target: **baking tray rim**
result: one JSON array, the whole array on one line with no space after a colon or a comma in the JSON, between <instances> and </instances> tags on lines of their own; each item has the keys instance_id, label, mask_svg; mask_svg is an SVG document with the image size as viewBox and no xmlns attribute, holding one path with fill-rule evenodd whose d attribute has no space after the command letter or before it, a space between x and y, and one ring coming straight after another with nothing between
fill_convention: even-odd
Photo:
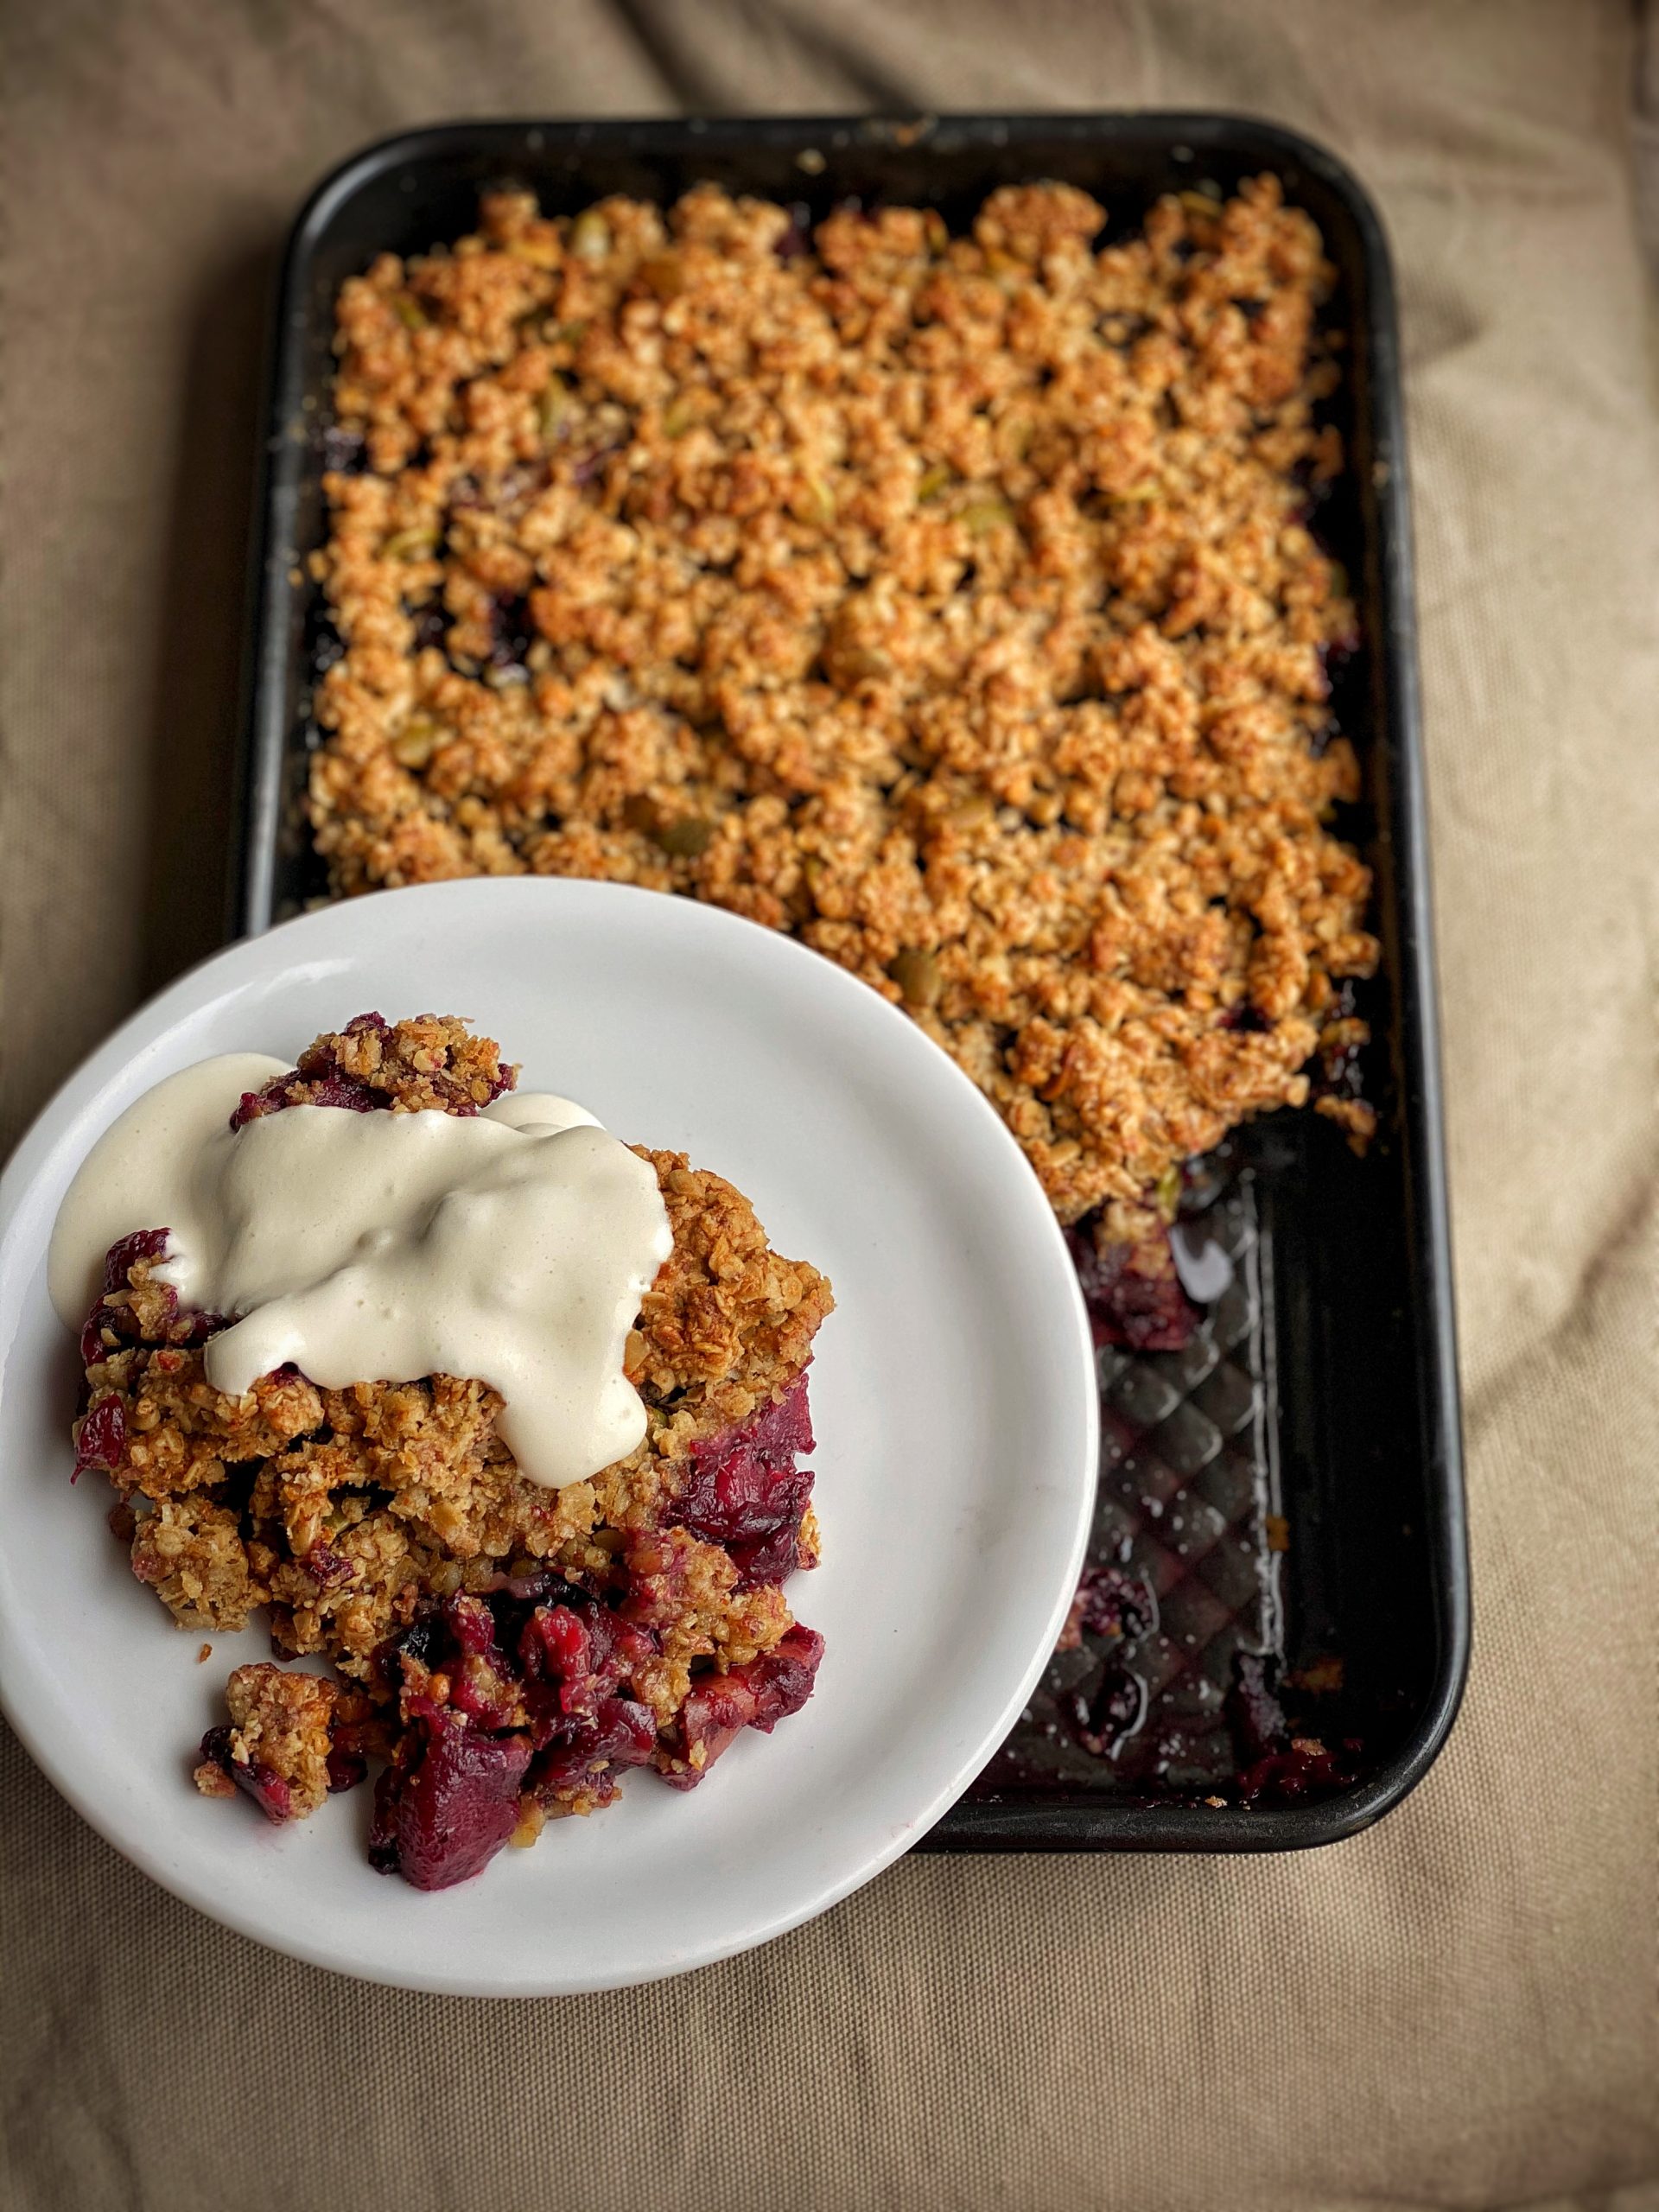
<instances>
[{"instance_id":1,"label":"baking tray rim","mask_svg":"<svg viewBox=\"0 0 1659 2212\"><path fill-rule=\"evenodd\" d=\"M273 925L289 730L285 696L298 481L308 438L303 354L310 256L343 207L390 168L499 142L503 162L555 147L686 151L750 145L923 148L934 137L1003 153L1024 136L1080 143L1106 138L1189 154L1197 175L1204 151L1309 173L1333 194L1351 222L1363 264L1374 480L1382 712L1374 741L1388 751L1389 807L1378 841L1391 850L1399 957L1389 978L1396 997L1412 1287L1430 1309L1414 1339L1425 1415L1426 1564L1439 1649L1432 1688L1402 1747L1359 1785L1319 1800L1268 1808L1126 1802L1053 1805L1005 1799L963 1800L918 1848L942 1851L1149 1850L1224 1854L1314 1848L1351 1837L1403 1801L1440 1755L1459 1709L1469 1669L1472 1629L1429 868L1395 288L1387 236L1374 202L1351 168L1316 141L1268 118L1227 111L1111 110L1052 113L576 118L499 117L418 126L372 141L327 171L304 201L288 236L277 281L253 508L226 939Z\"/></svg>"}]
</instances>

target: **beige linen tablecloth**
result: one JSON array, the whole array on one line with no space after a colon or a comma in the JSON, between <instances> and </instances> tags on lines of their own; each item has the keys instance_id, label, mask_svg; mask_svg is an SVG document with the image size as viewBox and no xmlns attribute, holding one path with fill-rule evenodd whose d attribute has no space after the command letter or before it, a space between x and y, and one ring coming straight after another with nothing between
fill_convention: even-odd
<instances>
[{"instance_id":1,"label":"beige linen tablecloth","mask_svg":"<svg viewBox=\"0 0 1659 2212\"><path fill-rule=\"evenodd\" d=\"M1255 110L1313 132L1350 159L1382 201L1400 259L1407 342L1478 1606L1477 1658L1463 1720L1422 1789L1371 1834L1321 1854L1255 1860L912 1859L811 1927L750 1957L639 1993L518 2005L430 1999L359 1986L267 1954L173 1903L77 1821L7 1738L0 1808L0 2209L471 2212L471 2207L1011 2208L1011 2212L1324 2212L1388 2205L1659 2205L1659 1408L1655 1399L1653 880L1659 713L1659 471L1629 148L1634 21L1618 0L1484 0L1395 6L911 0L474 0L26 2L11 12L6 104L3 889L6 1136L140 995L215 941L262 300L283 225L309 181L357 143L415 121L473 113L1187 105Z\"/></svg>"}]
</instances>

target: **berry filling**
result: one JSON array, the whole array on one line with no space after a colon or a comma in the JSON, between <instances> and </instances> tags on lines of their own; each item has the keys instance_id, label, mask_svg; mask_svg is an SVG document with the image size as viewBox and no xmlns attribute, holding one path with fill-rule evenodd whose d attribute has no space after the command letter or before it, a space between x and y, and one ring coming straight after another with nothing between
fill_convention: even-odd
<instances>
[{"instance_id":1,"label":"berry filling","mask_svg":"<svg viewBox=\"0 0 1659 2212\"><path fill-rule=\"evenodd\" d=\"M807 1702L823 1646L821 1637L796 1625L770 1650L729 1671L696 1678L671 1726L660 1731L652 1709L630 1692L635 1675L659 1660L660 1637L599 1599L550 1574L509 1581L483 1597L459 1596L428 1605L406 1632L383 1646L376 1662L385 1687L396 1689L402 1730L391 1763L377 1786L371 1863L425 1889L446 1887L473 1876L511 1840L528 1803L541 1815L592 1811L615 1800L620 1772L654 1764L672 1788L691 1789L744 1727L766 1732Z\"/></svg>"},{"instance_id":2,"label":"berry filling","mask_svg":"<svg viewBox=\"0 0 1659 2212\"><path fill-rule=\"evenodd\" d=\"M463 1716L437 1710L422 1717L401 1738L396 1756L377 1784L368 1851L371 1864L380 1873L397 1873L416 1889L429 1891L448 1887L477 1875L505 1844L519 1821L519 1787L531 1758L530 1740L522 1735L493 1736L468 1726Z\"/></svg>"},{"instance_id":3,"label":"berry filling","mask_svg":"<svg viewBox=\"0 0 1659 2212\"><path fill-rule=\"evenodd\" d=\"M693 1789L743 1728L753 1727L768 1734L778 1720L798 1712L810 1697L824 1646L822 1637L798 1624L771 1650L721 1676L708 1678L690 1690L680 1713L677 1751L671 1751L663 1771L671 1786L682 1789Z\"/></svg>"},{"instance_id":4,"label":"berry filling","mask_svg":"<svg viewBox=\"0 0 1659 2212\"><path fill-rule=\"evenodd\" d=\"M1322 1738L1294 1732L1274 1687L1275 1661L1268 1655L1241 1651L1234 1660L1234 1679L1225 1699L1224 1713L1242 1767L1236 1789L1241 1802L1281 1804L1351 1786L1358 1774L1357 1755L1363 1747L1357 1738L1344 1737L1333 1750Z\"/></svg>"},{"instance_id":5,"label":"berry filling","mask_svg":"<svg viewBox=\"0 0 1659 2212\"><path fill-rule=\"evenodd\" d=\"M1154 1244L1112 1243L1101 1249L1089 1235L1072 1230L1068 1237L1097 1344L1121 1346L1137 1352L1182 1350L1190 1339L1198 1318L1176 1274L1166 1237Z\"/></svg>"},{"instance_id":6,"label":"berry filling","mask_svg":"<svg viewBox=\"0 0 1659 2212\"><path fill-rule=\"evenodd\" d=\"M726 1547L740 1569L740 1588L780 1581L799 1564L799 1534L811 1494L814 1471L797 1465L798 1457L815 1449L804 1375L782 1397L747 1424L690 1446L691 1473L681 1491L671 1520L702 1541Z\"/></svg>"}]
</instances>

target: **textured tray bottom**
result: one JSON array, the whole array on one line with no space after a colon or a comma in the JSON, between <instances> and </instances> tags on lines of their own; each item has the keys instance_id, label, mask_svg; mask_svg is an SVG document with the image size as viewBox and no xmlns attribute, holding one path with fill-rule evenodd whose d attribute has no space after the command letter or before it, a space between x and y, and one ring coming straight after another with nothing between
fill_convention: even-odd
<instances>
[{"instance_id":1,"label":"textured tray bottom","mask_svg":"<svg viewBox=\"0 0 1659 2212\"><path fill-rule=\"evenodd\" d=\"M1057 1653L1014 1732L969 1794L973 1799L1049 1788L1148 1797L1224 1793L1238 1777L1242 1758L1225 1712L1240 1654L1282 1655L1277 1552L1283 1541L1276 1477L1271 1243L1262 1230L1254 1171L1248 1169L1181 1230L1190 1250L1209 1243L1224 1255L1232 1275L1180 1352L1135 1353L1103 1346L1097 1354L1102 1389L1102 1463L1088 1568L1116 1622Z\"/></svg>"}]
</instances>

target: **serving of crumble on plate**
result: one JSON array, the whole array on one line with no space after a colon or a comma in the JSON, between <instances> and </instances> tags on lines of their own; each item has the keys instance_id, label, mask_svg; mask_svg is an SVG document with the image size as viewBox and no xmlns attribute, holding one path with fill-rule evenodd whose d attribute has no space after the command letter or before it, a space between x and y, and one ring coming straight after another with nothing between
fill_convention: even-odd
<instances>
[{"instance_id":1,"label":"serving of crumble on plate","mask_svg":"<svg viewBox=\"0 0 1659 2212\"><path fill-rule=\"evenodd\" d=\"M308 1817L381 1761L368 1853L376 1868L431 1890L475 1876L505 1843L532 1844L548 1820L613 1804L627 1770L645 1766L682 1790L696 1786L744 1727L768 1732L810 1697L823 1641L793 1616L783 1586L818 1559L807 1366L833 1295L817 1269L774 1253L743 1193L679 1153L644 1152L672 1242L627 1337L626 1376L644 1404L643 1437L626 1456L556 1489L530 1478L500 1433L503 1395L481 1378L442 1373L321 1389L291 1363L234 1395L204 1373L207 1349L228 1324L183 1300L162 1272L174 1242L162 1226L130 1231L112 1247L80 1340L86 1370L75 1471L106 1473L119 1501L110 1516L134 1568L181 1628L238 1631L264 1607L279 1656L326 1656L344 1687L267 1662L238 1665L228 1683L229 1721L204 1736L195 1785L209 1796L248 1796L274 1823ZM236 1133L278 1112L486 1114L516 1080L495 1044L450 1017L388 1020L370 1012L312 1041L292 1070L243 1095L228 1123Z\"/></svg>"}]
</instances>

